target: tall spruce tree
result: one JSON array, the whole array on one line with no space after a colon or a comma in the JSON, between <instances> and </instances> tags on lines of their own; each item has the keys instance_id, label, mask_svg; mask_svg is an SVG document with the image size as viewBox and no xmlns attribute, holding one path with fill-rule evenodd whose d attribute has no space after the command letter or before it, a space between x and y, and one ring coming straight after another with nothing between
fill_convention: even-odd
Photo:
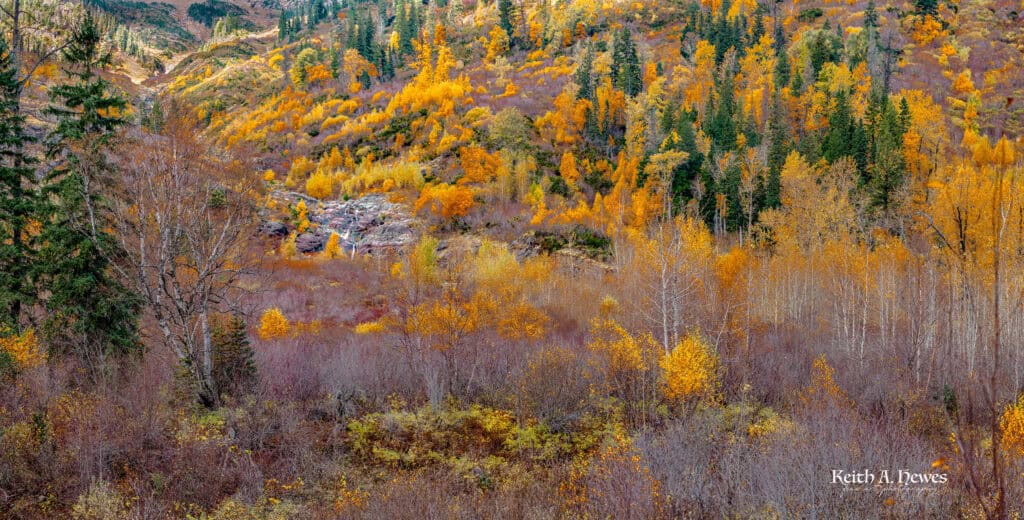
<instances>
[{"instance_id":1,"label":"tall spruce tree","mask_svg":"<svg viewBox=\"0 0 1024 520\"><path fill-rule=\"evenodd\" d=\"M904 129L899 113L888 96L883 95L880 100L879 114L877 123L873 127L873 160L870 172L870 189L873 206L887 211L896 202L895 192L902 186L905 176L905 163L902 145Z\"/></svg>"},{"instance_id":2,"label":"tall spruce tree","mask_svg":"<svg viewBox=\"0 0 1024 520\"><path fill-rule=\"evenodd\" d=\"M247 335L245 321L239 316L235 315L228 318L223 319L214 325L212 333L213 352L212 361L213 365L212 370L218 391L224 394L239 396L251 390L255 384L258 375L254 357L254 353Z\"/></svg>"},{"instance_id":3,"label":"tall spruce tree","mask_svg":"<svg viewBox=\"0 0 1024 520\"><path fill-rule=\"evenodd\" d=\"M614 85L629 96L637 96L642 90L642 72L636 48L628 28L623 28L616 36L613 43L612 54L611 78Z\"/></svg>"},{"instance_id":4,"label":"tall spruce tree","mask_svg":"<svg viewBox=\"0 0 1024 520\"><path fill-rule=\"evenodd\" d=\"M34 233L30 231L33 221L39 218L38 212L43 205L36 184L33 165L35 161L26 153L25 148L33 139L24 131L25 118L20 110L20 97L22 86L13 57L5 40L0 37L0 326L5 326L15 331L19 330L25 313L36 301L32 272L35 259Z\"/></svg>"},{"instance_id":5,"label":"tall spruce tree","mask_svg":"<svg viewBox=\"0 0 1024 520\"><path fill-rule=\"evenodd\" d=\"M835 95L834 106L828 118L829 126L822 143L822 156L830 163L834 162L841 157L853 155L854 135L856 123L853 119L847 93L841 90Z\"/></svg>"},{"instance_id":6,"label":"tall spruce tree","mask_svg":"<svg viewBox=\"0 0 1024 520\"><path fill-rule=\"evenodd\" d=\"M49 296L45 302L49 317L45 329L51 340L51 352L78 356L90 369L101 369L106 358L140 349L137 332L140 303L112 274L111 267L120 250L114 238L106 231L108 214L102 192L112 188L114 176L105 154L116 131L125 122L120 115L126 107L124 99L110 93L108 83L97 75L97 69L109 63L109 54L102 52L100 46L102 35L88 13L63 54L72 82L50 88L51 105L44 112L56 119L56 126L48 138L48 158L56 164L47 177L44 192L53 208L53 216L43 224L38 276Z\"/></svg>"},{"instance_id":7,"label":"tall spruce tree","mask_svg":"<svg viewBox=\"0 0 1024 520\"><path fill-rule=\"evenodd\" d=\"M768 154L767 158L768 174L764 188L764 193L761 199L765 208L778 208L781 204L781 171L790 150L788 131L785 119L785 111L777 91L773 98L768 124Z\"/></svg>"},{"instance_id":8,"label":"tall spruce tree","mask_svg":"<svg viewBox=\"0 0 1024 520\"><path fill-rule=\"evenodd\" d=\"M591 99L594 95L593 81L592 77L593 67L593 51L592 47L588 46L574 75L574 79L579 87L577 94L577 99Z\"/></svg>"},{"instance_id":9,"label":"tall spruce tree","mask_svg":"<svg viewBox=\"0 0 1024 520\"><path fill-rule=\"evenodd\" d=\"M790 59L784 49L783 51L778 53L776 63L774 70L774 83L777 90L782 89L790 83L791 69Z\"/></svg>"},{"instance_id":10,"label":"tall spruce tree","mask_svg":"<svg viewBox=\"0 0 1024 520\"><path fill-rule=\"evenodd\" d=\"M514 27L513 23L515 15L515 7L512 2L512 0L498 0L499 25L505 32L511 40L514 33Z\"/></svg>"}]
</instances>

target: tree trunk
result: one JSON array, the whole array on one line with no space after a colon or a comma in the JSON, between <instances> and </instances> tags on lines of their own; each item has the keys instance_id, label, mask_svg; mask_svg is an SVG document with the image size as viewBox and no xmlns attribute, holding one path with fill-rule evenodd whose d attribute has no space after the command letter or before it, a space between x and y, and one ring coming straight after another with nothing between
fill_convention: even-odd
<instances>
[{"instance_id":1,"label":"tree trunk","mask_svg":"<svg viewBox=\"0 0 1024 520\"><path fill-rule=\"evenodd\" d=\"M208 311L205 309L199 313L199 317L202 339L201 364L200 370L201 374L201 388L200 399L204 405L213 408L219 405L219 395L216 383L213 376L213 362L212 341L210 328Z\"/></svg>"}]
</instances>

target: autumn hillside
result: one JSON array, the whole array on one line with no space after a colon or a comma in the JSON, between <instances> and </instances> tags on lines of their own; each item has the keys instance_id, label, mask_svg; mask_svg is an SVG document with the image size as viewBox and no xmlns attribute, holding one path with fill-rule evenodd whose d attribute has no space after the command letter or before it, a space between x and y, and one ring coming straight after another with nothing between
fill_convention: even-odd
<instances>
[{"instance_id":1,"label":"autumn hillside","mask_svg":"<svg viewBox=\"0 0 1024 520\"><path fill-rule=\"evenodd\" d=\"M1006 0L825 1L691 0L170 0L0 1L0 488L0 518L148 519L549 518L1019 518L1024 508L1024 5Z\"/></svg>"}]
</instances>

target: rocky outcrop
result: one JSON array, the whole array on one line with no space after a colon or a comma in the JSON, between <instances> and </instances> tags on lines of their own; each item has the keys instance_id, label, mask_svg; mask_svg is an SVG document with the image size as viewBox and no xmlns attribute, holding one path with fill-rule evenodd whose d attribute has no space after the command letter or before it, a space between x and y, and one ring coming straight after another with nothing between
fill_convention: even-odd
<instances>
[{"instance_id":1,"label":"rocky outcrop","mask_svg":"<svg viewBox=\"0 0 1024 520\"><path fill-rule=\"evenodd\" d=\"M297 236L295 242L296 250L301 253L316 253L324 250L328 236L326 233L320 232L316 232L312 233L308 232Z\"/></svg>"},{"instance_id":2,"label":"rocky outcrop","mask_svg":"<svg viewBox=\"0 0 1024 520\"><path fill-rule=\"evenodd\" d=\"M319 224L321 229L328 229L338 233L341 237L343 245L359 253L372 254L400 248L415 241L417 237L415 221L404 206L391 202L382 194L372 194L360 198L343 201L332 201L321 203L316 214L309 219Z\"/></svg>"},{"instance_id":3,"label":"rocky outcrop","mask_svg":"<svg viewBox=\"0 0 1024 520\"><path fill-rule=\"evenodd\" d=\"M558 260L562 267L573 273L588 271L599 274L613 271L614 267L610 264L611 256L610 249L592 234L575 231L563 234L541 231L528 231L517 238L510 244L510 248L516 259L520 262L533 257L546 254Z\"/></svg>"},{"instance_id":4,"label":"rocky outcrop","mask_svg":"<svg viewBox=\"0 0 1024 520\"><path fill-rule=\"evenodd\" d=\"M263 221L258 228L258 232L260 235L272 238L283 238L289 234L289 230L287 225L278 221Z\"/></svg>"},{"instance_id":5,"label":"rocky outcrop","mask_svg":"<svg viewBox=\"0 0 1024 520\"><path fill-rule=\"evenodd\" d=\"M302 194L291 192L277 192L273 197L284 207L295 204L304 199L309 211L308 217L317 232L301 234L296 240L296 249L301 253L322 251L331 232L339 234L341 247L346 251L364 254L378 254L401 248L414 242L419 236L418 223L405 206L392 202L383 194L371 194L356 199L329 201L318 201Z\"/></svg>"}]
</instances>

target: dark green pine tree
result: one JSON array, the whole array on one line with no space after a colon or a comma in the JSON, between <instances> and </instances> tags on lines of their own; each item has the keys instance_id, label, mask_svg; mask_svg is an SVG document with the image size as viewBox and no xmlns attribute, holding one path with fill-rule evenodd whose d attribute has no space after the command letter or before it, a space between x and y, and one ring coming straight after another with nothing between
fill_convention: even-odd
<instances>
[{"instance_id":1,"label":"dark green pine tree","mask_svg":"<svg viewBox=\"0 0 1024 520\"><path fill-rule=\"evenodd\" d=\"M726 11L720 11L719 16L712 26L712 38L710 41L715 45L716 55L716 65L720 65L724 59L725 55L729 49L735 47L731 25L726 15ZM722 9L728 9L728 0L723 0Z\"/></svg>"},{"instance_id":2,"label":"dark green pine tree","mask_svg":"<svg viewBox=\"0 0 1024 520\"><path fill-rule=\"evenodd\" d=\"M394 53L388 49L384 55L382 70L382 74L381 75L383 80L388 80L393 78L395 74L394 61Z\"/></svg>"},{"instance_id":3,"label":"dark green pine tree","mask_svg":"<svg viewBox=\"0 0 1024 520\"><path fill-rule=\"evenodd\" d=\"M56 163L47 177L44 193L52 203L52 216L43 225L37 276L48 296L45 303L49 315L44 327L55 354L74 354L92 370L103 369L103 360L110 356L129 353L140 348L137 333L140 299L125 289L112 274L112 264L121 252L114 238L106 230L109 215L102 193L113 185L114 175L104 156L116 131L125 122L119 115L127 105L124 100L108 92L108 83L97 75L97 69L109 63L109 55L100 51L101 34L88 14L64 52L66 71L74 81L50 88L51 105L44 112L57 120L56 126L48 138L48 158Z\"/></svg>"},{"instance_id":4,"label":"dark green pine tree","mask_svg":"<svg viewBox=\"0 0 1024 520\"><path fill-rule=\"evenodd\" d=\"M900 101L899 121L901 130L901 134L910 129L911 121L911 115L908 103L906 97L902 97Z\"/></svg>"},{"instance_id":5,"label":"dark green pine tree","mask_svg":"<svg viewBox=\"0 0 1024 520\"><path fill-rule=\"evenodd\" d=\"M18 71L5 40L0 37L0 325L19 332L25 314L36 302L36 293L33 282L33 267L35 263L36 245L32 233L28 231L33 220L39 218L38 211L44 205L37 188L33 165L35 161L26 153L25 146L34 140L24 130L25 117L21 113L20 100L22 84L18 76Z\"/></svg>"},{"instance_id":6,"label":"dark green pine tree","mask_svg":"<svg viewBox=\"0 0 1024 520\"><path fill-rule=\"evenodd\" d=\"M707 132L711 138L716 151L726 151L734 149L736 145L737 131L734 119L735 108L732 74L725 73L719 82L715 104L715 109Z\"/></svg>"},{"instance_id":7,"label":"dark green pine tree","mask_svg":"<svg viewBox=\"0 0 1024 520\"><path fill-rule=\"evenodd\" d=\"M515 17L515 7L512 0L498 0L499 25L509 37L511 42L514 32L514 26L513 22Z\"/></svg>"},{"instance_id":8,"label":"dark green pine tree","mask_svg":"<svg viewBox=\"0 0 1024 520\"><path fill-rule=\"evenodd\" d=\"M765 33L766 31L764 24L764 16L765 8L759 3L754 14L754 21L751 27L748 47L751 47L757 43Z\"/></svg>"},{"instance_id":9,"label":"dark green pine tree","mask_svg":"<svg viewBox=\"0 0 1024 520\"><path fill-rule=\"evenodd\" d=\"M718 192L725 195L726 199L727 212L725 217L726 227L727 231L737 231L744 225L746 221L740 198L740 191L742 180L742 172L738 161L732 161L725 171L718 188Z\"/></svg>"},{"instance_id":10,"label":"dark green pine tree","mask_svg":"<svg viewBox=\"0 0 1024 520\"><path fill-rule=\"evenodd\" d=\"M217 389L224 394L239 396L249 391L254 387L258 375L253 350L246 332L246 326L244 320L239 316L233 316L212 327L212 370Z\"/></svg>"},{"instance_id":11,"label":"dark green pine tree","mask_svg":"<svg viewBox=\"0 0 1024 520\"><path fill-rule=\"evenodd\" d=\"M623 28L616 36L613 43L612 55L613 61L611 68L611 78L615 87L632 97L638 95L642 90L642 72L636 48L628 28Z\"/></svg>"},{"instance_id":12,"label":"dark green pine tree","mask_svg":"<svg viewBox=\"0 0 1024 520\"><path fill-rule=\"evenodd\" d=\"M791 69L790 59L784 50L778 54L774 71L774 82L776 90L780 90L790 83Z\"/></svg>"},{"instance_id":13,"label":"dark green pine tree","mask_svg":"<svg viewBox=\"0 0 1024 520\"><path fill-rule=\"evenodd\" d=\"M289 23L286 10L282 10L279 17L278 24L278 41L284 41L289 35Z\"/></svg>"},{"instance_id":14,"label":"dark green pine tree","mask_svg":"<svg viewBox=\"0 0 1024 520\"><path fill-rule=\"evenodd\" d=\"M768 154L767 158L768 176L764 184L764 192L760 198L764 208L778 208L781 204L781 171L790 150L789 143L788 128L786 124L784 109L777 92L773 99L768 124Z\"/></svg>"},{"instance_id":15,"label":"dark green pine tree","mask_svg":"<svg viewBox=\"0 0 1024 520\"><path fill-rule=\"evenodd\" d=\"M848 97L845 91L840 90L835 97L834 106L828 118L829 127L822 143L822 155L830 164L842 157L853 155L854 135L856 125L852 115Z\"/></svg>"},{"instance_id":16,"label":"dark green pine tree","mask_svg":"<svg viewBox=\"0 0 1024 520\"><path fill-rule=\"evenodd\" d=\"M864 15L864 27L870 29L878 29L879 19L874 1L875 0L869 0Z\"/></svg>"},{"instance_id":17,"label":"dark green pine tree","mask_svg":"<svg viewBox=\"0 0 1024 520\"><path fill-rule=\"evenodd\" d=\"M359 34L358 17L358 13L354 13L346 19L347 21L345 33L345 48L358 49L360 39Z\"/></svg>"},{"instance_id":18,"label":"dark green pine tree","mask_svg":"<svg viewBox=\"0 0 1024 520\"><path fill-rule=\"evenodd\" d=\"M896 201L895 193L902 186L905 175L905 162L903 154L902 143L904 131L899 114L887 96L881 100L881 108L878 122L874 128L874 145L873 162L870 172L870 191L872 198L872 205L883 210L889 210Z\"/></svg>"},{"instance_id":19,"label":"dark green pine tree","mask_svg":"<svg viewBox=\"0 0 1024 520\"><path fill-rule=\"evenodd\" d=\"M852 147L852 155L855 161L862 185L867 181L868 167L870 160L870 140L865 126L862 121L858 121L854 129Z\"/></svg>"},{"instance_id":20,"label":"dark green pine tree","mask_svg":"<svg viewBox=\"0 0 1024 520\"><path fill-rule=\"evenodd\" d=\"M938 0L915 0L914 4L915 6L915 12L920 15L928 15L937 16L938 12Z\"/></svg>"},{"instance_id":21,"label":"dark green pine tree","mask_svg":"<svg viewBox=\"0 0 1024 520\"><path fill-rule=\"evenodd\" d=\"M311 7L312 15L315 21L314 24L317 24L325 19L326 19L328 12L327 7L322 0L313 0Z\"/></svg>"},{"instance_id":22,"label":"dark green pine tree","mask_svg":"<svg viewBox=\"0 0 1024 520\"><path fill-rule=\"evenodd\" d=\"M330 67L331 73L332 78L336 79L339 77L341 70L341 52L337 51L332 47L329 52L331 53Z\"/></svg>"},{"instance_id":23,"label":"dark green pine tree","mask_svg":"<svg viewBox=\"0 0 1024 520\"><path fill-rule=\"evenodd\" d=\"M413 13L414 6L410 7L405 0L400 0L396 5L396 24L398 28L399 38L399 46L401 54L413 54L415 50L412 43L415 38L418 30Z\"/></svg>"},{"instance_id":24,"label":"dark green pine tree","mask_svg":"<svg viewBox=\"0 0 1024 520\"><path fill-rule=\"evenodd\" d=\"M813 68L813 77L816 81L821 70L825 63L837 60L834 48L831 33L823 30L816 35L812 41L810 47L809 65Z\"/></svg>"},{"instance_id":25,"label":"dark green pine tree","mask_svg":"<svg viewBox=\"0 0 1024 520\"><path fill-rule=\"evenodd\" d=\"M411 0L409 6L410 4L409 22L412 38L416 38L423 24L422 3L418 0Z\"/></svg>"},{"instance_id":26,"label":"dark green pine tree","mask_svg":"<svg viewBox=\"0 0 1024 520\"><path fill-rule=\"evenodd\" d=\"M803 75L801 70L801 73L795 73L791 74L792 80L790 84L790 88L793 94L797 95L803 92ZM809 65L805 64L804 66L805 68Z\"/></svg>"},{"instance_id":27,"label":"dark green pine tree","mask_svg":"<svg viewBox=\"0 0 1024 520\"><path fill-rule=\"evenodd\" d=\"M683 112L676 125L676 131L679 138L678 142L673 145L672 149L688 153L687 159L674 170L671 189L674 201L681 206L691 193L694 181L700 176L704 160L704 156L697 147L696 140L696 134L693 121L694 116L687 112Z\"/></svg>"},{"instance_id":28,"label":"dark green pine tree","mask_svg":"<svg viewBox=\"0 0 1024 520\"><path fill-rule=\"evenodd\" d=\"M661 113L661 117L659 119L659 129L665 134L671 133L676 127L676 115L679 109L678 105L673 104L672 100L668 100Z\"/></svg>"},{"instance_id":29,"label":"dark green pine tree","mask_svg":"<svg viewBox=\"0 0 1024 520\"><path fill-rule=\"evenodd\" d=\"M361 28L360 33L359 52L365 59L371 63L377 62L378 58L378 46L375 40L375 34L373 28L373 20L370 12L367 10L363 12L360 23Z\"/></svg>"},{"instance_id":30,"label":"dark green pine tree","mask_svg":"<svg viewBox=\"0 0 1024 520\"><path fill-rule=\"evenodd\" d=\"M753 112L751 112L742 124L742 133L746 140L746 146L753 148L760 145L762 137L758 130L758 126L756 118Z\"/></svg>"},{"instance_id":31,"label":"dark green pine tree","mask_svg":"<svg viewBox=\"0 0 1024 520\"><path fill-rule=\"evenodd\" d=\"M787 44L785 30L781 24L776 27L774 33L774 40L773 45L777 56L781 54L786 52Z\"/></svg>"},{"instance_id":32,"label":"dark green pine tree","mask_svg":"<svg viewBox=\"0 0 1024 520\"><path fill-rule=\"evenodd\" d=\"M594 95L593 81L592 77L593 61L593 50L589 45L584 53L581 63L578 66L573 78L579 87L577 94L577 99L591 99Z\"/></svg>"}]
</instances>

